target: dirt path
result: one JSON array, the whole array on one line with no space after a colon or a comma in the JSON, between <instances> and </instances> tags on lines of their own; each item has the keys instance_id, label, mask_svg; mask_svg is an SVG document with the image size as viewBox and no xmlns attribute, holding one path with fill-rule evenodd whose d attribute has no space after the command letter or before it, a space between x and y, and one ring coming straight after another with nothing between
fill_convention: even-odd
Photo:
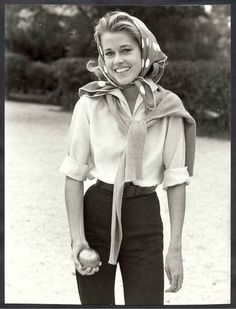
<instances>
[{"instance_id":1,"label":"dirt path","mask_svg":"<svg viewBox=\"0 0 236 309\"><path fill-rule=\"evenodd\" d=\"M58 107L8 102L6 106L6 177L5 240L6 244L5 257L5 303L79 304L72 261L70 257L70 240L63 194L64 177L57 171L65 154L68 130L71 114L60 111ZM230 145L229 141L204 138L197 138L196 174L188 188L187 204L184 231L184 245L183 249L185 276L183 289L176 294L165 294L165 304L210 304L229 303L230 297ZM161 202L162 216L165 228L165 247L167 247L169 234L169 220L165 192L159 187L158 192ZM119 275L116 284L116 294L117 304L123 304L122 284Z\"/></svg>"}]
</instances>

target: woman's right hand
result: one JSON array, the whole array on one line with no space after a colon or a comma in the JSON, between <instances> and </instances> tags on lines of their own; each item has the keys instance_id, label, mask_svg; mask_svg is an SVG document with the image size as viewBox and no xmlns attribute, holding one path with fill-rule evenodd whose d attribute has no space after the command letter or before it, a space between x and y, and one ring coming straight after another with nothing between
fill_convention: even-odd
<instances>
[{"instance_id":1,"label":"woman's right hand","mask_svg":"<svg viewBox=\"0 0 236 309\"><path fill-rule=\"evenodd\" d=\"M72 246L72 256L76 270L82 275L84 276L85 275L89 276L94 274L99 271L99 267L100 267L102 263L100 262L99 261L99 265L95 267L83 267L78 258L79 254L82 250L86 248L90 248L87 242L75 242Z\"/></svg>"}]
</instances>

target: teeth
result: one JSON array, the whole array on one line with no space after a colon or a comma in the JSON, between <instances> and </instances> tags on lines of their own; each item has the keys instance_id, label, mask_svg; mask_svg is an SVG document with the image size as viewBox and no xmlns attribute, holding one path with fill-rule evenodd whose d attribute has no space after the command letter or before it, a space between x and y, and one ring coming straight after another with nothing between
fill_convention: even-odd
<instances>
[{"instance_id":1,"label":"teeth","mask_svg":"<svg viewBox=\"0 0 236 309\"><path fill-rule=\"evenodd\" d=\"M123 67L125 68L115 69L115 70L117 73L121 73L129 70L129 67Z\"/></svg>"}]
</instances>

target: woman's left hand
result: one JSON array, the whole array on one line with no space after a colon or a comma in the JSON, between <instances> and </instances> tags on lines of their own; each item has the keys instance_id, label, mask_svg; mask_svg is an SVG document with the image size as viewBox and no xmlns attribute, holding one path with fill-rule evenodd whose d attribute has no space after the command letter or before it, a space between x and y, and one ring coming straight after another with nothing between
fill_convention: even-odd
<instances>
[{"instance_id":1,"label":"woman's left hand","mask_svg":"<svg viewBox=\"0 0 236 309\"><path fill-rule=\"evenodd\" d=\"M165 268L166 274L168 278L170 283L170 287L165 291L167 292L174 292L174 293L180 290L182 286L183 280L183 265L181 249L169 249L167 255L166 254Z\"/></svg>"}]
</instances>

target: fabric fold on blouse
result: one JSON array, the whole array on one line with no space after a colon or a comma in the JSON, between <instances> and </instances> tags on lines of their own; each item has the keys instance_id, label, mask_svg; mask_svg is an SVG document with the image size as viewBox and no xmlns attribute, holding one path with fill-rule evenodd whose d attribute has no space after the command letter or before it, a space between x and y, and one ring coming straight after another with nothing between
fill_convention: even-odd
<instances>
[{"instance_id":1,"label":"fabric fold on blouse","mask_svg":"<svg viewBox=\"0 0 236 309\"><path fill-rule=\"evenodd\" d=\"M164 171L163 188L166 192L168 188L169 187L174 186L178 184L184 183L189 184L189 174L187 170L187 167L182 167L184 168L179 168L167 169Z\"/></svg>"},{"instance_id":2,"label":"fabric fold on blouse","mask_svg":"<svg viewBox=\"0 0 236 309\"><path fill-rule=\"evenodd\" d=\"M69 177L76 180L81 181L83 181L87 179L87 176L90 168L88 164L82 163L73 159L71 156L67 155L66 156L60 168L60 172L65 174Z\"/></svg>"}]
</instances>

